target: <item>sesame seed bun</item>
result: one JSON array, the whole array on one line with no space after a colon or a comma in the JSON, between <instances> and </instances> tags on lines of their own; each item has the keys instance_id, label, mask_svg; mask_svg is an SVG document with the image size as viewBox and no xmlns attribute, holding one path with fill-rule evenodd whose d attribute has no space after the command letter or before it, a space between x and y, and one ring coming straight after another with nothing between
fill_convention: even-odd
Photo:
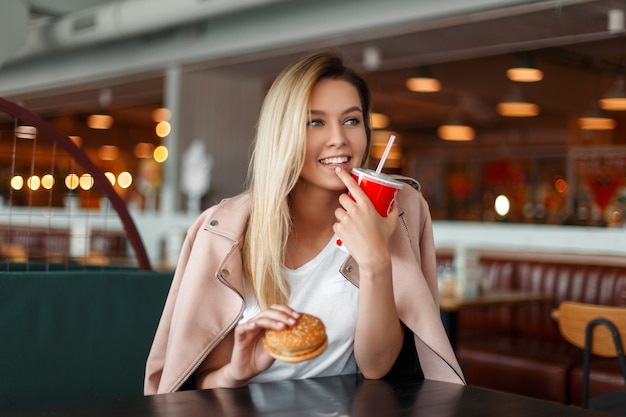
<instances>
[{"instance_id":1,"label":"sesame seed bun","mask_svg":"<svg viewBox=\"0 0 626 417\"><path fill-rule=\"evenodd\" d=\"M263 342L265 348L271 356L278 360L285 362L294 363L300 362L314 358L318 356L326 349L328 342L324 323L318 318L312 315L306 313L302 313L295 324L282 330L266 330Z\"/></svg>"}]
</instances>

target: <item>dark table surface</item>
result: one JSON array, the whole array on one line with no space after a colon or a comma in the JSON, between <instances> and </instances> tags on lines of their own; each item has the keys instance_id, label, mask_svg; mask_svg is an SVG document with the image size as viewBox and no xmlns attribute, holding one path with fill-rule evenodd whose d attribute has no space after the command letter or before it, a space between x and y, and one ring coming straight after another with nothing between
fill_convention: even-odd
<instances>
[{"instance_id":1,"label":"dark table surface","mask_svg":"<svg viewBox=\"0 0 626 417\"><path fill-rule=\"evenodd\" d=\"M339 376L260 384L253 384L246 388L191 391L86 404L60 405L0 412L3 417L31 416L130 417L169 417L212 416L243 417L257 416L302 417L388 417L392 416L463 417L481 416L514 417L530 416L534 417L559 416L608 416L606 414L531 398L469 386L464 386L434 381L403 381L365 380L355 375Z\"/></svg>"}]
</instances>

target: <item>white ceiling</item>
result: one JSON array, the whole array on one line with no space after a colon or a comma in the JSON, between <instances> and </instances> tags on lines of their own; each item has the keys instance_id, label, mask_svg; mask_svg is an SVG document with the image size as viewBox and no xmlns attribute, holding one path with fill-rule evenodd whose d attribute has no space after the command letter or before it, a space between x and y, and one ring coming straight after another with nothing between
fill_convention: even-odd
<instances>
[{"instance_id":1,"label":"white ceiling","mask_svg":"<svg viewBox=\"0 0 626 417\"><path fill-rule=\"evenodd\" d=\"M90 7L96 6L115 1L116 0L21 0L26 4L27 4L33 15L52 16L56 17L80 10L86 9Z\"/></svg>"},{"instance_id":2,"label":"white ceiling","mask_svg":"<svg viewBox=\"0 0 626 417\"><path fill-rule=\"evenodd\" d=\"M406 129L433 128L456 111L478 127L490 127L504 122L494 112L495 104L510 88L511 84L504 75L505 68L514 62L518 51L531 51L536 63L545 71L544 82L523 86L528 97L540 104L544 120L566 117L584 112L596 97L611 88L619 71L623 71L626 64L626 40L623 30L613 33L607 29L609 10L626 10L626 0L545 1L467 16L460 16L435 20L428 24L404 25L373 33L335 39L323 43L341 46L351 60L360 65L364 49L374 47L382 54L379 68L365 71L373 91L375 110L390 114L392 127ZM320 42L273 52L267 59L263 54L252 54L248 57L241 57L229 67L233 71L251 71L249 60L253 60L255 74L265 73L269 80L281 68L304 50L320 46ZM66 14L116 0L23 0L30 8L34 21L58 18ZM28 106L36 111L57 108L59 101L79 107L97 106L95 92L101 86L95 85L92 90L64 89L63 95L33 99ZM437 95L419 94L405 90L404 81L420 64L429 64L445 86ZM158 77L146 77L145 81L122 80L116 97L125 96L147 102L160 98L162 82Z\"/></svg>"}]
</instances>

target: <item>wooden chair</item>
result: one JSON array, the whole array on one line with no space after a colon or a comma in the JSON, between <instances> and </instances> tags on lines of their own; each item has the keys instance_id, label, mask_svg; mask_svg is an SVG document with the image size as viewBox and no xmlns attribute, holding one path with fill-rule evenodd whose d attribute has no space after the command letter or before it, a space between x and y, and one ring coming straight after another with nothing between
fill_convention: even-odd
<instances>
[{"instance_id":1,"label":"wooden chair","mask_svg":"<svg viewBox=\"0 0 626 417\"><path fill-rule=\"evenodd\" d=\"M584 354L583 361L582 404L583 408L603 409L605 411L609 411L626 413L626 359L624 355L624 341L626 341L626 307L620 307L588 304L570 301L562 301L554 315L558 320L560 332L567 341L583 350ZM624 391L606 394L589 400L589 387L591 360L591 353L599 356L618 359L624 378Z\"/></svg>"}]
</instances>

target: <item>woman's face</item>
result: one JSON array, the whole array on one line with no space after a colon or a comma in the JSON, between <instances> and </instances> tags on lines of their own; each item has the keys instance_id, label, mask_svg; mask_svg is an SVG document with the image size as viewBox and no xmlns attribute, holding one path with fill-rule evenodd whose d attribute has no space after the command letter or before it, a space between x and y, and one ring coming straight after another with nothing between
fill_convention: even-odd
<instances>
[{"instance_id":1,"label":"woman's face","mask_svg":"<svg viewBox=\"0 0 626 417\"><path fill-rule=\"evenodd\" d=\"M324 79L316 84L312 92L309 106L310 116L307 127L307 139L305 163L300 176L300 181L304 181L311 185L326 189L337 191L345 190L345 186L337 176L334 168L339 167L349 171L354 167L360 166L367 147L367 140L364 119L360 97L355 87L347 81L332 79Z\"/></svg>"}]
</instances>

